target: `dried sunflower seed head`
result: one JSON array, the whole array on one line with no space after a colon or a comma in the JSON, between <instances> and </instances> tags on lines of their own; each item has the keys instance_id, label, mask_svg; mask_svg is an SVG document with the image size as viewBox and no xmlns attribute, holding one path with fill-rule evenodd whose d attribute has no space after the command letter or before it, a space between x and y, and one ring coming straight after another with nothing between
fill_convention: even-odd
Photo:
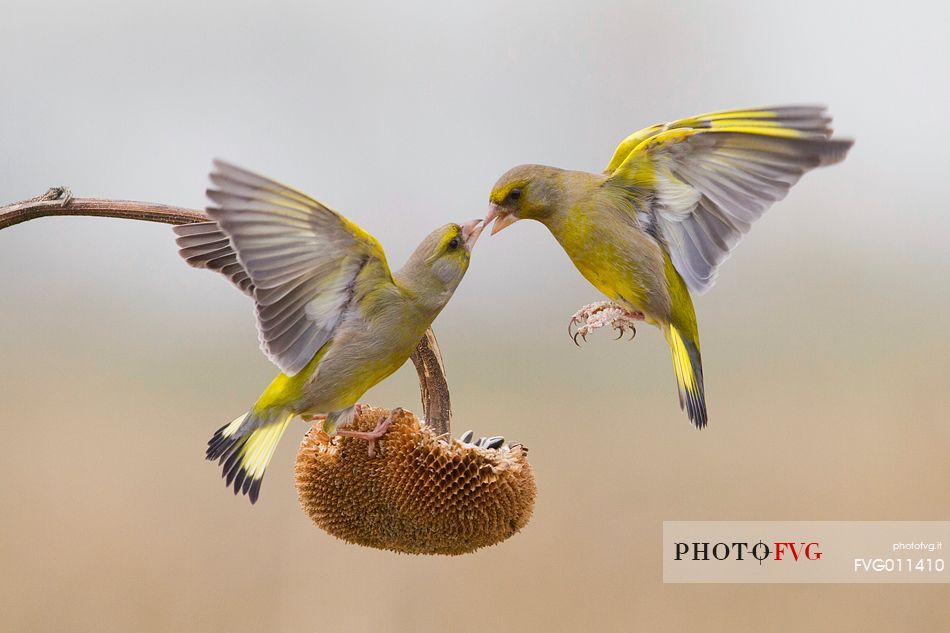
<instances>
[{"instance_id":1,"label":"dried sunflower seed head","mask_svg":"<svg viewBox=\"0 0 950 633\"><path fill-rule=\"evenodd\" d=\"M466 433L458 441L441 439L409 412L397 411L382 441L382 456L368 457L365 442L351 438L327 437L316 424L303 439L296 462L297 491L303 508L319 527L346 541L377 548L416 554L462 554L505 540L525 526L530 519L537 489L523 446L507 447L502 437L483 438L482 447L469 443L474 434ZM354 430L370 430L390 411L364 407L352 424Z\"/></svg>"}]
</instances>

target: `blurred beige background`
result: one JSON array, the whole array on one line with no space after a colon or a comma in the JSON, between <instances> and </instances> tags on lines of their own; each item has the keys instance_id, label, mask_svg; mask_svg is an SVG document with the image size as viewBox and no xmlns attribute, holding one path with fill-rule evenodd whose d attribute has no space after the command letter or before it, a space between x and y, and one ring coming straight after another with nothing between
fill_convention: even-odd
<instances>
[{"instance_id":1,"label":"blurred beige background","mask_svg":"<svg viewBox=\"0 0 950 633\"><path fill-rule=\"evenodd\" d=\"M662 585L660 544L663 519L947 519L950 500L949 332L950 269L946 158L950 10L945 3L699 2L447 3L48 2L5 0L0 25L0 201L20 200L65 183L78 195L141 199L201 207L211 157L221 156L310 191L378 236L396 266L436 224L483 215L490 186L506 168L525 161L600 170L622 136L649 124L720 108L815 101L830 104L840 134L858 139L845 164L809 175L761 221L724 268L717 287L698 300L711 426L697 433L678 409L669 354L656 330L644 327L634 343L613 343L606 333L577 350L564 333L570 313L596 297L541 225L524 223L478 244L470 274L436 324L453 388L457 429L502 434L529 445L540 489L534 520L519 536L489 550L454 559L399 556L346 545L316 530L298 508L292 483L292 458L306 425L297 422L278 450L256 508L231 495L203 454L209 434L251 404L275 372L257 349L250 304L222 278L183 265L168 227L88 218L41 220L0 232L0 426L4 448L0 466L0 629L7 631L482 631L486 630L941 631L950 627L947 586ZM372 404L419 408L414 373L407 367L365 397Z\"/></svg>"}]
</instances>

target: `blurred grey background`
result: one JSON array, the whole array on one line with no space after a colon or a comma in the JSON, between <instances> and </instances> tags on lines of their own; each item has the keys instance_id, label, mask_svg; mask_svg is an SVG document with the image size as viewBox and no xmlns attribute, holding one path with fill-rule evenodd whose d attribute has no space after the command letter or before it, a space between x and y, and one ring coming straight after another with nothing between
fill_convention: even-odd
<instances>
[{"instance_id":1,"label":"blurred grey background","mask_svg":"<svg viewBox=\"0 0 950 633\"><path fill-rule=\"evenodd\" d=\"M251 404L276 371L258 351L250 304L221 277L189 268L177 257L170 227L90 218L46 218L0 232L0 419L4 449L0 465L0 628L11 631L267 631L724 630L938 631L950 623L946 586L662 585L660 539L663 519L948 519L949 228L944 145L950 131L946 3L930 2L442 2L55 2L4 0L0 32L0 202L14 202L66 183L77 195L147 200L200 208L211 158L226 158L309 191L378 236L396 266L436 224L484 215L490 185L509 167L526 161L599 171L624 135L652 123L723 108L803 102L828 103L839 134L858 139L845 164L810 174L758 224L724 267L716 288L698 299L711 425L696 433L679 410L668 352L657 331L644 326L634 343L614 343L603 333L579 350L564 335L568 316L597 297L542 226L525 222L478 244L469 274L436 325L453 390L456 429L504 435L529 445L540 491L534 519L521 534L489 550L454 559L400 556L348 546L315 529L298 507L291 479L295 448L306 427L296 422L277 452L256 507L233 497L202 453L209 435ZM365 396L371 404L419 408L414 372L407 367Z\"/></svg>"}]
</instances>

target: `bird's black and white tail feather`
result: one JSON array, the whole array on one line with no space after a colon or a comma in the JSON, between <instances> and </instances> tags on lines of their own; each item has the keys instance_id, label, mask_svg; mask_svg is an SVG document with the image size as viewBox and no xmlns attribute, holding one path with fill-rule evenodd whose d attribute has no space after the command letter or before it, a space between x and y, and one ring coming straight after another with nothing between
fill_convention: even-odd
<instances>
[{"instance_id":1,"label":"bird's black and white tail feather","mask_svg":"<svg viewBox=\"0 0 950 633\"><path fill-rule=\"evenodd\" d=\"M222 474L228 486L233 486L234 492L247 495L252 504L256 502L265 470L280 439L294 414L288 411L270 412L256 412L252 410L217 430L208 443L206 458L210 461L218 461L222 466Z\"/></svg>"}]
</instances>

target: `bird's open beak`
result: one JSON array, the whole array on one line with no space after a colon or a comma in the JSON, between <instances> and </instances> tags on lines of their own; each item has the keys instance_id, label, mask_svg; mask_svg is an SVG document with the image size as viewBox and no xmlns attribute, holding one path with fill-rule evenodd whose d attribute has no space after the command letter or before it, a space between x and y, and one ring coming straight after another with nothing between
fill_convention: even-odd
<instances>
[{"instance_id":1,"label":"bird's open beak","mask_svg":"<svg viewBox=\"0 0 950 633\"><path fill-rule=\"evenodd\" d=\"M488 214L485 219L485 226L494 221L491 233L493 235L510 225L519 220L519 218L501 208L498 205L492 204Z\"/></svg>"},{"instance_id":2,"label":"bird's open beak","mask_svg":"<svg viewBox=\"0 0 950 633\"><path fill-rule=\"evenodd\" d=\"M476 219L461 225L462 239L469 251L473 248L475 244L486 225L484 224L482 219Z\"/></svg>"}]
</instances>

